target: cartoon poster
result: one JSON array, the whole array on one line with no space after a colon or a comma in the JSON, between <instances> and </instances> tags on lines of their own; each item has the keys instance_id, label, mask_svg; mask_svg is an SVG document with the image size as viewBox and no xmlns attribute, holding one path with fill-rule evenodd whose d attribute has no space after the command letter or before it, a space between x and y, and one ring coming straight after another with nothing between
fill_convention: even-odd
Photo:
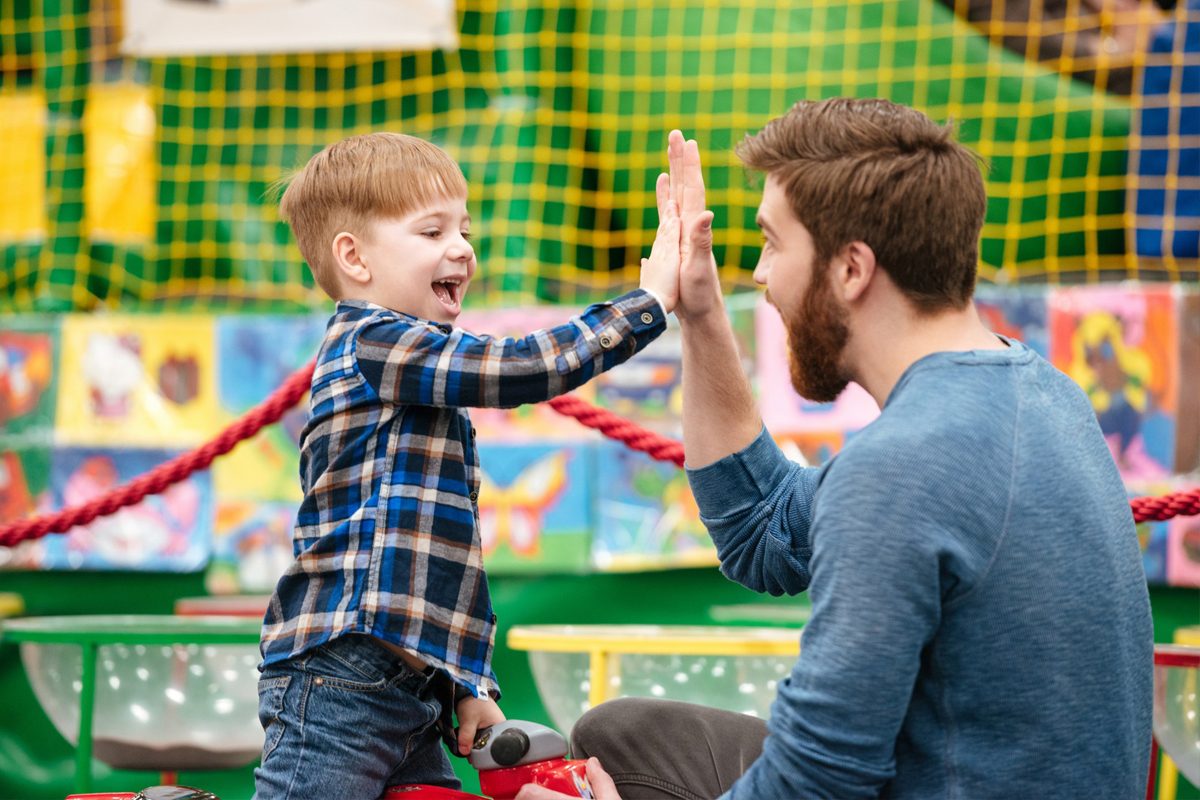
<instances>
[{"instance_id":1,"label":"cartoon poster","mask_svg":"<svg viewBox=\"0 0 1200 800\"><path fill-rule=\"evenodd\" d=\"M1137 524L1136 533L1148 584L1163 585L1168 583L1167 570L1169 527L1168 522L1146 522ZM1179 490L1183 487L1169 481L1134 481L1126 485L1127 494L1130 500L1141 497L1159 497Z\"/></svg>"},{"instance_id":2,"label":"cartoon poster","mask_svg":"<svg viewBox=\"0 0 1200 800\"><path fill-rule=\"evenodd\" d=\"M54 510L53 499L49 488L51 451L48 445L34 444L5 444L0 449L0 523L9 522ZM26 541L13 548L0 547L0 568L33 569L40 567L45 538Z\"/></svg>"},{"instance_id":3,"label":"cartoon poster","mask_svg":"<svg viewBox=\"0 0 1200 800\"><path fill-rule=\"evenodd\" d=\"M269 593L273 591L279 578L293 560L292 534L298 503L258 502L246 500L220 501L216 503L212 559L205 575L205 584L208 591L215 595Z\"/></svg>"},{"instance_id":4,"label":"cartoon poster","mask_svg":"<svg viewBox=\"0 0 1200 800\"><path fill-rule=\"evenodd\" d=\"M597 480L595 486L597 517L591 552L592 565L598 570L615 571L715 565L717 561L715 549L699 516L699 512L684 471L673 463L658 461L613 441L597 445Z\"/></svg>"},{"instance_id":5,"label":"cartoon poster","mask_svg":"<svg viewBox=\"0 0 1200 800\"><path fill-rule=\"evenodd\" d=\"M324 315L290 317L276 316L223 317L217 321L218 397L223 414L230 422L265 400L293 373L315 358L323 338L326 321ZM279 422L265 428L251 439L243 442L213 465L217 493L221 498L300 501L298 438L308 416L308 394L296 406L286 412Z\"/></svg>"},{"instance_id":6,"label":"cartoon poster","mask_svg":"<svg viewBox=\"0 0 1200 800\"><path fill-rule=\"evenodd\" d=\"M1200 587L1200 517L1177 517L1168 522L1167 560L1167 583L1172 586L1189 587Z\"/></svg>"},{"instance_id":7,"label":"cartoon poster","mask_svg":"<svg viewBox=\"0 0 1200 800\"><path fill-rule=\"evenodd\" d=\"M1180 473L1200 472L1200 294L1195 288L1176 284L1174 288L1179 295L1179 355L1180 381L1175 458L1175 472Z\"/></svg>"},{"instance_id":8,"label":"cartoon poster","mask_svg":"<svg viewBox=\"0 0 1200 800\"><path fill-rule=\"evenodd\" d=\"M12 445L20 441L50 441L54 424L55 398L54 366L57 358L58 327L56 321L47 317L23 317L9 316L0 323L0 446Z\"/></svg>"},{"instance_id":9,"label":"cartoon poster","mask_svg":"<svg viewBox=\"0 0 1200 800\"><path fill-rule=\"evenodd\" d=\"M1152 480L1170 475L1174 467L1178 374L1178 347L1176 306L1170 287L1100 285L1053 290L1049 307L1051 362L1085 389L1117 464L1126 480Z\"/></svg>"},{"instance_id":10,"label":"cartoon poster","mask_svg":"<svg viewBox=\"0 0 1200 800\"><path fill-rule=\"evenodd\" d=\"M802 466L817 467L827 463L844 445L847 436L839 432L814 432L810 433L792 433L772 436L781 450L790 460Z\"/></svg>"},{"instance_id":11,"label":"cartoon poster","mask_svg":"<svg viewBox=\"0 0 1200 800\"><path fill-rule=\"evenodd\" d=\"M59 535L45 537L44 569L108 569L187 572L200 569L207 563L211 549L213 499L209 474L204 470L136 504ZM56 509L82 505L179 454L179 451L59 448L54 451L51 467L51 489Z\"/></svg>"},{"instance_id":12,"label":"cartoon poster","mask_svg":"<svg viewBox=\"0 0 1200 800\"><path fill-rule=\"evenodd\" d=\"M586 428L573 418L562 415L545 403L536 403L509 409L472 408L470 414L481 441L492 442L575 441L599 438L597 434ZM534 306L536 307L467 311L460 316L457 326L473 333L502 337L521 338L536 331L565 324L580 310L572 307ZM595 402L595 380L576 390L573 394L590 402Z\"/></svg>"},{"instance_id":13,"label":"cartoon poster","mask_svg":"<svg viewBox=\"0 0 1200 800\"><path fill-rule=\"evenodd\" d=\"M857 384L851 383L833 403L814 403L798 395L791 384L786 330L777 311L762 299L756 311L756 341L759 402L766 427L774 435L801 432L847 432L862 429L879 415L879 409L873 398Z\"/></svg>"},{"instance_id":14,"label":"cartoon poster","mask_svg":"<svg viewBox=\"0 0 1200 800\"><path fill-rule=\"evenodd\" d=\"M593 527L590 493L594 482L591 445L585 442L546 444L483 443L479 445L481 483L478 500L480 531L485 563L490 573L501 574L544 572L581 572L587 568L589 535Z\"/></svg>"},{"instance_id":15,"label":"cartoon poster","mask_svg":"<svg viewBox=\"0 0 1200 800\"><path fill-rule=\"evenodd\" d=\"M997 334L1020 341L1044 358L1049 356L1047 325L1047 287L999 287L994 284L982 284L978 286L975 296L975 304L979 315L985 327Z\"/></svg>"},{"instance_id":16,"label":"cartoon poster","mask_svg":"<svg viewBox=\"0 0 1200 800\"><path fill-rule=\"evenodd\" d=\"M202 443L219 431L222 420L216 398L212 317L171 315L143 316L70 315L62 322L57 407L57 440L64 444L91 446L189 447Z\"/></svg>"},{"instance_id":17,"label":"cartoon poster","mask_svg":"<svg viewBox=\"0 0 1200 800\"><path fill-rule=\"evenodd\" d=\"M666 331L632 358L595 378L595 404L636 424L664 435L677 436L681 434L682 390L682 340L678 323L671 318Z\"/></svg>"}]
</instances>

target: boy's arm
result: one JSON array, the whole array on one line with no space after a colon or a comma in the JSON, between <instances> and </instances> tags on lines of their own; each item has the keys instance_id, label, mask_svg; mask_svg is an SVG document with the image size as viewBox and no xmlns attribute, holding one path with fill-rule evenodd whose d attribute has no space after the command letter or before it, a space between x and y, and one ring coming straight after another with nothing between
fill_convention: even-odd
<instances>
[{"instance_id":1,"label":"boy's arm","mask_svg":"<svg viewBox=\"0 0 1200 800\"><path fill-rule=\"evenodd\" d=\"M544 401L578 387L596 375L628 359L665 330L666 316L675 306L679 296L680 222L676 204L671 199L668 175L662 174L655 185L660 224L649 257L641 261L641 288L607 303L593 305L565 325L533 333L521 339L482 337L458 329L448 333L432 325L418 324L399 316L366 326L357 336L356 357L362 373L383 401L404 404L462 407L510 407Z\"/></svg>"},{"instance_id":2,"label":"boy's arm","mask_svg":"<svg viewBox=\"0 0 1200 800\"><path fill-rule=\"evenodd\" d=\"M356 359L365 378L384 401L401 404L464 407L514 407L525 403L540 402L575 389L598 374L627 360L665 330L666 322L663 306L653 293L639 289L609 302L594 305L562 326L538 331L520 339L475 335L462 330L447 332L399 316L366 326L357 336Z\"/></svg>"}]
</instances>

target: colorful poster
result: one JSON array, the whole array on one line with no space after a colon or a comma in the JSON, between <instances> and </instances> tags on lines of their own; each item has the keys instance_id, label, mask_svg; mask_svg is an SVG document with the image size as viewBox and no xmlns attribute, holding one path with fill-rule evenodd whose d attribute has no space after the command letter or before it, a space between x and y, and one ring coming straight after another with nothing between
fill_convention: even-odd
<instances>
[{"instance_id":1,"label":"colorful poster","mask_svg":"<svg viewBox=\"0 0 1200 800\"><path fill-rule=\"evenodd\" d=\"M560 414L544 402L511 409L474 408L469 411L481 441L515 443L541 441L576 441L599 437L573 418ZM572 307L539 307L467 311L458 320L458 327L476 333L500 337L521 338L535 331L562 325L582 309ZM574 391L574 395L590 402L595 402L595 380Z\"/></svg>"},{"instance_id":2,"label":"colorful poster","mask_svg":"<svg viewBox=\"0 0 1200 800\"><path fill-rule=\"evenodd\" d=\"M846 436L838 432L820 432L818 433L793 433L772 436L784 455L797 464L808 467L818 467L830 460L844 445Z\"/></svg>"},{"instance_id":3,"label":"colorful poster","mask_svg":"<svg viewBox=\"0 0 1200 800\"><path fill-rule=\"evenodd\" d=\"M879 409L873 398L857 384L851 383L833 403L814 403L797 394L790 381L786 330L776 310L762 299L756 311L756 340L759 400L765 425L775 435L803 432L847 432L862 429L879 415Z\"/></svg>"},{"instance_id":4,"label":"colorful poster","mask_svg":"<svg viewBox=\"0 0 1200 800\"><path fill-rule=\"evenodd\" d=\"M1189 587L1200 587L1200 517L1177 517L1168 522L1168 536L1166 560L1167 564L1167 583L1172 586Z\"/></svg>"},{"instance_id":5,"label":"colorful poster","mask_svg":"<svg viewBox=\"0 0 1200 800\"><path fill-rule=\"evenodd\" d=\"M591 550L591 562L597 570L620 571L717 564L715 549L703 524L684 471L672 463L658 461L615 442L605 442L596 447L597 460L595 492L597 517Z\"/></svg>"},{"instance_id":6,"label":"colorful poster","mask_svg":"<svg viewBox=\"0 0 1200 800\"><path fill-rule=\"evenodd\" d=\"M975 304L983 324L994 333L1020 341L1044 358L1049 356L1047 326L1047 289L1043 287L1024 288L1018 287L999 287L993 284L979 284L975 296Z\"/></svg>"},{"instance_id":7,"label":"colorful poster","mask_svg":"<svg viewBox=\"0 0 1200 800\"><path fill-rule=\"evenodd\" d=\"M50 487L50 473L51 451L47 445L31 444L5 445L0 450L0 523L15 521L55 509ZM13 548L0 547L0 568L31 569L41 567L44 538L25 542Z\"/></svg>"},{"instance_id":8,"label":"colorful poster","mask_svg":"<svg viewBox=\"0 0 1200 800\"><path fill-rule=\"evenodd\" d=\"M1051 361L1086 391L1121 473L1128 480L1151 480L1167 476L1173 471L1178 393L1178 346L1176 305L1169 287L1099 285L1054 290L1049 299Z\"/></svg>"},{"instance_id":9,"label":"colorful poster","mask_svg":"<svg viewBox=\"0 0 1200 800\"><path fill-rule=\"evenodd\" d=\"M1200 471L1200 292L1191 286L1175 285L1175 290L1179 296L1179 353L1180 387L1178 396L1176 448L1174 469L1178 473L1190 473Z\"/></svg>"},{"instance_id":10,"label":"colorful poster","mask_svg":"<svg viewBox=\"0 0 1200 800\"><path fill-rule=\"evenodd\" d=\"M594 481L591 445L585 442L546 444L479 444L481 482L478 503L481 544L488 571L497 574L541 572L581 572L587 568L589 534L593 527L590 493Z\"/></svg>"},{"instance_id":11,"label":"colorful poster","mask_svg":"<svg viewBox=\"0 0 1200 800\"><path fill-rule=\"evenodd\" d=\"M679 436L681 432L682 392L682 339L678 324L672 317L666 331L631 359L595 378L595 403L629 421L664 435Z\"/></svg>"},{"instance_id":12,"label":"colorful poster","mask_svg":"<svg viewBox=\"0 0 1200 800\"><path fill-rule=\"evenodd\" d=\"M50 569L113 569L188 572L198 570L207 563L211 550L213 500L209 472L201 470L161 493L63 534L46 537L42 567ZM173 451L60 448L54 451L51 468L51 489L55 507L62 508L82 505L179 454Z\"/></svg>"},{"instance_id":13,"label":"colorful poster","mask_svg":"<svg viewBox=\"0 0 1200 800\"><path fill-rule=\"evenodd\" d=\"M26 440L47 442L51 439L54 422L55 394L54 366L57 359L57 324L53 319L41 317L7 317L0 325L0 445Z\"/></svg>"},{"instance_id":14,"label":"colorful poster","mask_svg":"<svg viewBox=\"0 0 1200 800\"><path fill-rule=\"evenodd\" d=\"M300 317L260 316L225 317L219 320L216 328L218 360L218 397L222 410L229 419L238 417L265 400L292 374L315 358L323 338L326 322L325 315ZM244 499L298 501L302 498L299 480L299 435L308 417L308 397L306 393L297 405L285 413L279 422L265 428L251 439L243 442L214 465L214 477L217 493L223 499Z\"/></svg>"},{"instance_id":15,"label":"colorful poster","mask_svg":"<svg viewBox=\"0 0 1200 800\"><path fill-rule=\"evenodd\" d=\"M223 421L216 399L213 321L211 317L166 315L148 316L71 315L64 319L61 333L62 355L59 367L57 441L70 445L103 446L190 447L204 442L219 430Z\"/></svg>"},{"instance_id":16,"label":"colorful poster","mask_svg":"<svg viewBox=\"0 0 1200 800\"><path fill-rule=\"evenodd\" d=\"M212 559L205 576L205 584L208 591L215 595L269 593L273 591L279 578L294 559L292 535L298 504L291 503L218 500L216 505Z\"/></svg>"}]
</instances>

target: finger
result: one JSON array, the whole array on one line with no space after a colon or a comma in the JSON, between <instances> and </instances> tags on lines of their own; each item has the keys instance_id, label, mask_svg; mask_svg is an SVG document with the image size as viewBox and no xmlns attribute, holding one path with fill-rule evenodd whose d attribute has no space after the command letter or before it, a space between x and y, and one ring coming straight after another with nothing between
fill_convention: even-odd
<instances>
[{"instance_id":1,"label":"finger","mask_svg":"<svg viewBox=\"0 0 1200 800\"><path fill-rule=\"evenodd\" d=\"M705 190L698 144L695 140L689 140L684 146L680 161L682 178L680 190L681 194L676 199L683 216L688 216L702 212L705 207Z\"/></svg>"},{"instance_id":2,"label":"finger","mask_svg":"<svg viewBox=\"0 0 1200 800\"><path fill-rule=\"evenodd\" d=\"M656 182L656 199L660 224L663 220L677 215L676 201L671 195L670 176L665 173L660 173Z\"/></svg>"},{"instance_id":3,"label":"finger","mask_svg":"<svg viewBox=\"0 0 1200 800\"><path fill-rule=\"evenodd\" d=\"M460 721L458 736L458 745L459 755L469 755L473 746L477 727L476 723Z\"/></svg>"},{"instance_id":4,"label":"finger","mask_svg":"<svg viewBox=\"0 0 1200 800\"><path fill-rule=\"evenodd\" d=\"M668 138L668 159L671 187L671 195L677 207L680 201L681 191L681 184L683 176L683 166L682 159L684 148L684 138L682 132L677 129L671 131Z\"/></svg>"},{"instance_id":5,"label":"finger","mask_svg":"<svg viewBox=\"0 0 1200 800\"><path fill-rule=\"evenodd\" d=\"M712 226L714 215L711 210L705 210L697 216L695 220L688 227L686 236L692 254L701 253L699 254L711 253L713 243Z\"/></svg>"},{"instance_id":6,"label":"finger","mask_svg":"<svg viewBox=\"0 0 1200 800\"><path fill-rule=\"evenodd\" d=\"M588 759L586 767L587 778L596 800L621 800L614 782L610 775L603 769L598 759L593 757Z\"/></svg>"},{"instance_id":7,"label":"finger","mask_svg":"<svg viewBox=\"0 0 1200 800\"><path fill-rule=\"evenodd\" d=\"M566 798L567 796L534 784L526 784L516 795L515 800L557 800L560 798Z\"/></svg>"}]
</instances>

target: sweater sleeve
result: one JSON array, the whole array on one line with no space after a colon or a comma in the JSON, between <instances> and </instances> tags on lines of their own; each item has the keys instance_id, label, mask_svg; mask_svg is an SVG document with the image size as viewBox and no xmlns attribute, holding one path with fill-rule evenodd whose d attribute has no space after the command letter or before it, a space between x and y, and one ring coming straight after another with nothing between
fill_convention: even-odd
<instances>
[{"instance_id":1,"label":"sweater sleeve","mask_svg":"<svg viewBox=\"0 0 1200 800\"><path fill-rule=\"evenodd\" d=\"M665 330L666 320L661 305L652 294L640 289L609 302L593 305L563 325L535 332L519 339L477 335L458 329L448 331L400 317L388 317L365 326L358 334L355 354L360 371L381 400L389 403L445 407L511 407L545 400L573 390L600 373L627 360Z\"/></svg>"},{"instance_id":2,"label":"sweater sleeve","mask_svg":"<svg viewBox=\"0 0 1200 800\"><path fill-rule=\"evenodd\" d=\"M942 616L939 553L950 537L927 515L930 502L913 464L888 466L875 461L871 469L855 469L854 463L833 462L824 479L811 530L812 615L802 634L801 654L789 677L781 683L770 713L769 732L762 755L730 789L729 798L792 797L876 798L895 773L895 743L905 720L925 645L932 639Z\"/></svg>"},{"instance_id":3,"label":"sweater sleeve","mask_svg":"<svg viewBox=\"0 0 1200 800\"><path fill-rule=\"evenodd\" d=\"M809 532L813 494L819 481L820 468L803 468L787 459L764 428L757 439L744 449L703 468L688 471L688 477L704 523L717 549L722 571L729 578L753 590L774 595L797 594L809 585Z\"/></svg>"}]
</instances>

